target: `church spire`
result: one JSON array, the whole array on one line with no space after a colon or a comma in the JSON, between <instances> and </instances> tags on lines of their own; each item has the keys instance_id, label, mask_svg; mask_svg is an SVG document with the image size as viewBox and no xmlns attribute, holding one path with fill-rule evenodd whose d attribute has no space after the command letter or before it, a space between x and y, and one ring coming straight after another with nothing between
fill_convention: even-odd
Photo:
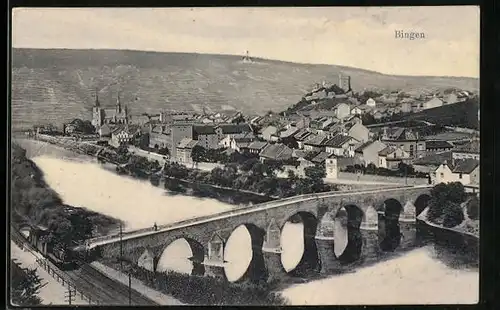
<instances>
[{"instance_id":1,"label":"church spire","mask_svg":"<svg viewBox=\"0 0 500 310\"><path fill-rule=\"evenodd\" d=\"M96 86L95 93L95 107L100 107L100 104L98 96L98 90Z\"/></svg>"},{"instance_id":2,"label":"church spire","mask_svg":"<svg viewBox=\"0 0 500 310\"><path fill-rule=\"evenodd\" d=\"M121 107L120 96L120 92L118 92L117 99L117 104L118 112L121 113Z\"/></svg>"}]
</instances>

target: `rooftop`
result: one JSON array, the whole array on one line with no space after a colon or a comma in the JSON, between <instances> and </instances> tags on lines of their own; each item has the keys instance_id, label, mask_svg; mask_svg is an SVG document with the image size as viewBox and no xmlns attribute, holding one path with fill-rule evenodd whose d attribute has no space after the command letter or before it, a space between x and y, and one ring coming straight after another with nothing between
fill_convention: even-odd
<instances>
[{"instance_id":1,"label":"rooftop","mask_svg":"<svg viewBox=\"0 0 500 310\"><path fill-rule=\"evenodd\" d=\"M291 157L293 150L286 146L287 145L279 144L269 144L261 151L260 156L265 158L272 159L276 160L287 159Z\"/></svg>"},{"instance_id":2,"label":"rooftop","mask_svg":"<svg viewBox=\"0 0 500 310\"><path fill-rule=\"evenodd\" d=\"M449 166L453 173L460 173L469 174L479 165L479 161L475 159L459 159L461 160L456 160L446 164Z\"/></svg>"},{"instance_id":3,"label":"rooftop","mask_svg":"<svg viewBox=\"0 0 500 310\"><path fill-rule=\"evenodd\" d=\"M452 151L457 152L470 153L479 154L480 152L480 141L478 140L473 140L463 145L457 147Z\"/></svg>"},{"instance_id":4,"label":"rooftop","mask_svg":"<svg viewBox=\"0 0 500 310\"><path fill-rule=\"evenodd\" d=\"M267 142L259 141L253 141L255 142L251 142L248 146L249 149L261 150L262 149L267 145Z\"/></svg>"},{"instance_id":5,"label":"rooftop","mask_svg":"<svg viewBox=\"0 0 500 310\"><path fill-rule=\"evenodd\" d=\"M328 139L329 138L325 135L319 134L321 135L319 135L312 137L306 141L304 143L308 145L317 146L323 146L324 144Z\"/></svg>"},{"instance_id":6,"label":"rooftop","mask_svg":"<svg viewBox=\"0 0 500 310\"><path fill-rule=\"evenodd\" d=\"M450 151L445 151L447 152L438 153L434 153L428 154L428 155L421 158L416 159L413 164L418 165L431 165L438 166L444 162L445 161L451 161L452 159L452 152Z\"/></svg>"},{"instance_id":7,"label":"rooftop","mask_svg":"<svg viewBox=\"0 0 500 310\"><path fill-rule=\"evenodd\" d=\"M327 145L325 146L337 148L341 147L346 143L353 139L352 137L347 135L338 134L324 144Z\"/></svg>"},{"instance_id":8,"label":"rooftop","mask_svg":"<svg viewBox=\"0 0 500 310\"><path fill-rule=\"evenodd\" d=\"M426 148L429 149L440 149L444 148L445 149L449 149L453 148L453 145L450 143L446 141L436 141L432 140L434 141L426 141Z\"/></svg>"},{"instance_id":9,"label":"rooftop","mask_svg":"<svg viewBox=\"0 0 500 310\"><path fill-rule=\"evenodd\" d=\"M195 147L198 141L197 140L193 140L189 138L185 138L181 140L177 146L177 148L187 149L191 149Z\"/></svg>"}]
</instances>

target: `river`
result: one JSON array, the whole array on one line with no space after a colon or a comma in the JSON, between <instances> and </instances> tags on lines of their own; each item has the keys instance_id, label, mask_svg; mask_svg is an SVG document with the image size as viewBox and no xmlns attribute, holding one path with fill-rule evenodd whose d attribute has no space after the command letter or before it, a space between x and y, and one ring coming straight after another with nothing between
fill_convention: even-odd
<instances>
[{"instance_id":1,"label":"river","mask_svg":"<svg viewBox=\"0 0 500 310\"><path fill-rule=\"evenodd\" d=\"M455 269L447 266L436 257L433 246L430 245L369 267L362 268L353 273L333 276L328 278L290 286L281 292L291 304L302 305L371 304L473 303L477 302L479 290L479 274L477 269ZM152 186L148 181L142 181L118 175L95 162L69 159L61 159L53 155L43 155L32 158L44 173L47 183L60 194L65 203L82 207L121 219L126 223L125 230L150 227L156 222L158 225L170 223L189 218L216 213L236 207L216 200L168 193L164 189ZM250 236L245 227L241 226L233 232L227 243L224 254L227 262L226 275L230 281L235 281L243 275L251 260L252 254ZM292 269L299 263L303 250L303 224L286 223L282 233L282 264L287 271ZM188 273L192 268L192 264L187 258L191 256L191 251L186 241L178 240L168 247L160 259L158 265L159 270L169 269ZM336 244L335 253L341 254L346 245L346 240ZM336 226L335 231L336 236L346 235L342 227Z\"/></svg>"}]
</instances>

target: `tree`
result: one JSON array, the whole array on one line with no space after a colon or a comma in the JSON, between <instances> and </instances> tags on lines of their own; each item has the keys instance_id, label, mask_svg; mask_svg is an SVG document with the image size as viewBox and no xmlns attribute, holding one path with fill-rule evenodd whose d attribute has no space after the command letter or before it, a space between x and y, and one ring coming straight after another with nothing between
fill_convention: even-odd
<instances>
[{"instance_id":1,"label":"tree","mask_svg":"<svg viewBox=\"0 0 500 310\"><path fill-rule=\"evenodd\" d=\"M260 161L256 158L251 158L249 159L248 159L241 164L240 168L243 172L247 172L251 170L255 164L259 162Z\"/></svg>"},{"instance_id":2,"label":"tree","mask_svg":"<svg viewBox=\"0 0 500 310\"><path fill-rule=\"evenodd\" d=\"M204 147L197 145L195 146L194 146L191 153L191 157L193 161L193 162L197 163L205 161L207 156L207 151Z\"/></svg>"},{"instance_id":3,"label":"tree","mask_svg":"<svg viewBox=\"0 0 500 310\"><path fill-rule=\"evenodd\" d=\"M18 306L26 307L40 305L42 300L38 296L39 292L42 287L46 285L41 283L41 280L37 274L36 269L32 269L22 268L19 263L11 259L10 266L11 264L11 281L10 285L11 291L11 299L12 303Z\"/></svg>"},{"instance_id":4,"label":"tree","mask_svg":"<svg viewBox=\"0 0 500 310\"><path fill-rule=\"evenodd\" d=\"M444 225L445 217L448 226L458 221L461 217L457 214L462 212L462 221L463 219L463 211L460 207L460 204L466 201L467 195L462 184L457 182L447 184L443 183L438 184L431 189L431 197L427 216L430 221L436 223Z\"/></svg>"},{"instance_id":5,"label":"tree","mask_svg":"<svg viewBox=\"0 0 500 310\"><path fill-rule=\"evenodd\" d=\"M309 167L305 168L305 173L306 177L311 179L314 181L322 180L322 179L326 177L326 172L324 168L319 166L311 166L313 167Z\"/></svg>"},{"instance_id":6,"label":"tree","mask_svg":"<svg viewBox=\"0 0 500 310\"><path fill-rule=\"evenodd\" d=\"M443 222L443 226L449 228L454 227L462 223L464 219L464 216L463 211L460 205L454 202L449 202L446 206L443 213L444 213Z\"/></svg>"},{"instance_id":7,"label":"tree","mask_svg":"<svg viewBox=\"0 0 500 310\"><path fill-rule=\"evenodd\" d=\"M470 198L467 204L467 213L469 218L473 220L478 220L479 218L479 210L480 212L479 199L475 196L474 196Z\"/></svg>"}]
</instances>

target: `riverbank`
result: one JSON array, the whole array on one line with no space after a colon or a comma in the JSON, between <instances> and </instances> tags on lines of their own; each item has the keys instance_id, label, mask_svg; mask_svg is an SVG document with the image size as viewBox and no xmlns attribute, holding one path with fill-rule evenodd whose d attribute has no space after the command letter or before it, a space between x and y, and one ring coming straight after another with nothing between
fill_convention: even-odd
<instances>
[{"instance_id":1,"label":"riverbank","mask_svg":"<svg viewBox=\"0 0 500 310\"><path fill-rule=\"evenodd\" d=\"M133 276L147 285L168 295L170 295L184 303L192 305L246 305L279 306L286 305L286 300L279 295L276 291L276 284L264 282L256 284L246 282L240 283L232 283L225 280L220 280L212 277L196 276L170 271L160 273L156 273L149 271L134 264L124 262L125 269L130 271ZM117 260L103 260L101 263L114 269L120 268L120 262Z\"/></svg>"},{"instance_id":2,"label":"riverbank","mask_svg":"<svg viewBox=\"0 0 500 310\"><path fill-rule=\"evenodd\" d=\"M75 234L72 241L78 242L83 240L88 237L103 235L107 234L118 227L121 222L117 219L94 212L87 209L64 203L59 194L55 191L47 184L43 171L32 161L26 157L26 150L13 142L12 147L11 167L12 175L11 189L12 199L11 204L16 217L10 217L15 225L25 221L36 225L40 225L47 228L52 231L57 229L62 239L64 234L71 232ZM65 225L71 231L66 231L59 229L61 225Z\"/></svg>"},{"instance_id":3,"label":"riverbank","mask_svg":"<svg viewBox=\"0 0 500 310\"><path fill-rule=\"evenodd\" d=\"M440 246L443 251L453 254L454 259L451 260L447 259L446 264L450 266L455 267L466 265L479 267L480 237L474 234L455 228L449 228L433 223L426 218L425 213L424 216L419 217L417 220L417 226L420 237L424 243L430 241Z\"/></svg>"}]
</instances>

